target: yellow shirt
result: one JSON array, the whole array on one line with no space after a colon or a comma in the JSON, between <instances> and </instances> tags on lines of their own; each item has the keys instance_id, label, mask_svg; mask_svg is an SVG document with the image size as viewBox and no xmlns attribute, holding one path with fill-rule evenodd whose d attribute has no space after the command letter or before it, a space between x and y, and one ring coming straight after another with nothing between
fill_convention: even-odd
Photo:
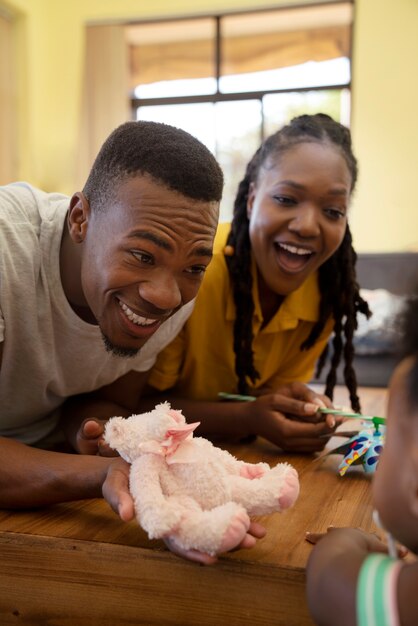
<instances>
[{"instance_id":1,"label":"yellow shirt","mask_svg":"<svg viewBox=\"0 0 418 626\"><path fill-rule=\"evenodd\" d=\"M237 378L235 372L235 355L233 349L233 329L236 313L229 275L223 252L230 224L219 224L214 246L214 256L207 270L196 300L194 311L177 337L160 353L148 380L149 384L162 391L174 387L177 395L199 400L216 400L220 391L237 393ZM307 337L318 318L320 297L316 274L311 275L301 287L287 296L274 316L266 326L262 328L263 319L258 295L256 266L252 264L254 310L253 321L253 340L254 364L260 375L254 388L266 386L274 390L278 385L296 381L309 382L313 375L315 364L326 344L333 327L332 319L327 323L321 337L311 349L301 351L300 346Z\"/></svg>"}]
</instances>

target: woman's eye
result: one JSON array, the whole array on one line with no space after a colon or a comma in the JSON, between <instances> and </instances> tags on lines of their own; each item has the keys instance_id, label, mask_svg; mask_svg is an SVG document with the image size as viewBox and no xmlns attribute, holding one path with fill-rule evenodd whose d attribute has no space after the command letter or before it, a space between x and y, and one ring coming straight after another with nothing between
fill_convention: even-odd
<instances>
[{"instance_id":1,"label":"woman's eye","mask_svg":"<svg viewBox=\"0 0 418 626\"><path fill-rule=\"evenodd\" d=\"M334 220L338 220L344 218L346 214L345 211L342 210L338 208L334 208L330 207L330 208L325 209L326 214L332 219Z\"/></svg>"},{"instance_id":2,"label":"woman's eye","mask_svg":"<svg viewBox=\"0 0 418 626\"><path fill-rule=\"evenodd\" d=\"M287 196L277 195L273 197L277 203L282 206L291 206L295 204L296 203L295 199Z\"/></svg>"},{"instance_id":3,"label":"woman's eye","mask_svg":"<svg viewBox=\"0 0 418 626\"><path fill-rule=\"evenodd\" d=\"M133 251L132 253L133 255L140 263L149 265L153 263L153 256L150 254L145 252Z\"/></svg>"}]
</instances>

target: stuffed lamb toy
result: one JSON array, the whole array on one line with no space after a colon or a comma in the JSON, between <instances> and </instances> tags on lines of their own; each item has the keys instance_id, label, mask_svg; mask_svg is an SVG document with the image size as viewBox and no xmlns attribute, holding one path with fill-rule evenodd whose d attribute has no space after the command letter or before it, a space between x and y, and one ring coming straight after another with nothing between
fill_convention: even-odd
<instances>
[{"instance_id":1,"label":"stuffed lamb toy","mask_svg":"<svg viewBox=\"0 0 418 626\"><path fill-rule=\"evenodd\" d=\"M200 423L187 424L181 411L171 409L169 402L164 402L148 413L133 415L128 418L114 417L107 422L104 436L106 443L131 465L130 476L130 490L133 497L138 521L150 538L168 538L180 548L197 550L212 555L227 551L239 545L245 536L250 524L250 516L268 514L281 511L292 506L300 493L297 471L287 463L280 463L271 469L267 463L251 464L238 460L228 452L217 447L204 438L193 438L193 432Z\"/></svg>"}]
</instances>

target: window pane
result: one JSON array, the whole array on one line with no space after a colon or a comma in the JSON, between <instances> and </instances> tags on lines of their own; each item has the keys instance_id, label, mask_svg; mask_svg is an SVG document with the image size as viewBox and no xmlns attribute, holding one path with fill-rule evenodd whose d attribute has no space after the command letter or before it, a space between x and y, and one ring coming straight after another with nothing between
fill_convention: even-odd
<instances>
[{"instance_id":1,"label":"window pane","mask_svg":"<svg viewBox=\"0 0 418 626\"><path fill-rule=\"evenodd\" d=\"M352 3L341 3L312 7L300 7L292 9L260 12L246 15L224 16L221 22L222 52L221 75L221 92L231 92L292 88L296 87L346 84L350 81L349 66L352 14ZM256 72L260 75L256 82Z\"/></svg>"},{"instance_id":2,"label":"window pane","mask_svg":"<svg viewBox=\"0 0 418 626\"><path fill-rule=\"evenodd\" d=\"M265 136L268 136L277 130L295 116L303 114L326 113L330 115L335 119L346 125L349 125L350 95L348 89L342 90L327 90L303 92L296 92L266 95L263 99Z\"/></svg>"},{"instance_id":3,"label":"window pane","mask_svg":"<svg viewBox=\"0 0 418 626\"><path fill-rule=\"evenodd\" d=\"M215 67L215 45L216 23L213 18L204 18L200 19L180 20L169 22L153 23L128 26L125 31L129 48L130 64L131 88L135 90L135 96L139 98L163 97L181 95L210 94L216 92Z\"/></svg>"},{"instance_id":4,"label":"window pane","mask_svg":"<svg viewBox=\"0 0 418 626\"><path fill-rule=\"evenodd\" d=\"M310 87L318 87L326 85L347 85L350 81L350 63L348 58L341 58L321 62L311 61L298 65L279 69L256 72L249 74L238 74L220 78L220 91L227 93L236 93L254 91L262 91Z\"/></svg>"},{"instance_id":5,"label":"window pane","mask_svg":"<svg viewBox=\"0 0 418 626\"><path fill-rule=\"evenodd\" d=\"M249 100L245 101L216 103L216 136L217 150L216 154L225 176L225 184L220 214L220 221L228 221L232 219L234 201L239 183L245 175L246 165L260 144L261 138L261 102L257 100Z\"/></svg>"},{"instance_id":6,"label":"window pane","mask_svg":"<svg viewBox=\"0 0 418 626\"><path fill-rule=\"evenodd\" d=\"M247 163L261 142L261 102L256 100L248 100L235 102L153 106L141 107L137 109L137 119L166 123L183 129L195 136L215 154L223 170L225 177L225 185L221 208L221 221L229 221L232 217L233 204L239 182L244 176Z\"/></svg>"},{"instance_id":7,"label":"window pane","mask_svg":"<svg viewBox=\"0 0 418 626\"><path fill-rule=\"evenodd\" d=\"M185 130L196 137L203 143L215 154L216 150L216 134L215 109L213 103L193 103L195 104L153 106L139 107L137 110L137 119L152 121L169 124Z\"/></svg>"}]
</instances>

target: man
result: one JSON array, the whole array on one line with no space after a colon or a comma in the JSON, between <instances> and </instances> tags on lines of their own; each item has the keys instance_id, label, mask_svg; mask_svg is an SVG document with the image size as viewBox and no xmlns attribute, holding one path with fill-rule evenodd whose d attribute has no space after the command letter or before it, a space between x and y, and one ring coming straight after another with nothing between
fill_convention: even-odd
<instances>
[{"instance_id":1,"label":"man","mask_svg":"<svg viewBox=\"0 0 418 626\"><path fill-rule=\"evenodd\" d=\"M103 495L122 520L130 520L135 512L128 488L128 465L119 458L69 454L48 449L48 441L57 434L60 417L72 442L82 420L90 417L107 418L116 414L125 416L138 411L142 386L158 352L175 336L190 313L205 270L211 257L223 182L222 172L212 154L190 134L167 125L148 122L129 122L116 129L105 142L94 163L84 189L70 198L57 194L46 194L22 182L0 188L0 458L0 508L23 508ZM210 563L204 555L183 554Z\"/></svg>"}]
</instances>

